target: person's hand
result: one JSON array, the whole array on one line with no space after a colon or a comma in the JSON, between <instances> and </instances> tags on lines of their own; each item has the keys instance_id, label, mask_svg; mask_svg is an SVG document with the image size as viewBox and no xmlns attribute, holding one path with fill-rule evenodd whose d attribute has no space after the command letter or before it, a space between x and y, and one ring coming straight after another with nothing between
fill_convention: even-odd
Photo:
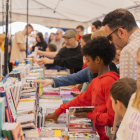
<instances>
[{"instance_id":1,"label":"person's hand","mask_svg":"<svg viewBox=\"0 0 140 140\"><path fill-rule=\"evenodd\" d=\"M37 53L37 55L42 56L43 56L43 51L38 50Z\"/></svg>"},{"instance_id":2,"label":"person's hand","mask_svg":"<svg viewBox=\"0 0 140 140\"><path fill-rule=\"evenodd\" d=\"M89 113L85 112L76 113L74 111L73 115L78 118L87 118L87 114Z\"/></svg>"},{"instance_id":3,"label":"person's hand","mask_svg":"<svg viewBox=\"0 0 140 140\"><path fill-rule=\"evenodd\" d=\"M58 116L55 112L54 113L50 113L46 116L45 121L49 120L50 119L55 120L53 121L57 122Z\"/></svg>"},{"instance_id":4,"label":"person's hand","mask_svg":"<svg viewBox=\"0 0 140 140\"><path fill-rule=\"evenodd\" d=\"M116 135L111 135L112 140L114 140L114 136Z\"/></svg>"},{"instance_id":5,"label":"person's hand","mask_svg":"<svg viewBox=\"0 0 140 140\"><path fill-rule=\"evenodd\" d=\"M53 80L35 80L32 82L37 83L42 83L42 86L39 88L42 88L49 85L53 85L54 84Z\"/></svg>"},{"instance_id":6,"label":"person's hand","mask_svg":"<svg viewBox=\"0 0 140 140\"><path fill-rule=\"evenodd\" d=\"M76 87L75 88L79 89L80 91L81 89L83 85L84 84L78 84L74 86Z\"/></svg>"},{"instance_id":7,"label":"person's hand","mask_svg":"<svg viewBox=\"0 0 140 140\"><path fill-rule=\"evenodd\" d=\"M35 61L41 68L42 64L44 64L44 61L41 57L41 59Z\"/></svg>"},{"instance_id":8,"label":"person's hand","mask_svg":"<svg viewBox=\"0 0 140 140\"><path fill-rule=\"evenodd\" d=\"M36 40L33 44L33 46L36 46L37 42Z\"/></svg>"},{"instance_id":9,"label":"person's hand","mask_svg":"<svg viewBox=\"0 0 140 140\"><path fill-rule=\"evenodd\" d=\"M36 63L41 66L43 64L53 64L54 62L54 60L52 59L46 58L42 58L38 60L37 59Z\"/></svg>"}]
</instances>

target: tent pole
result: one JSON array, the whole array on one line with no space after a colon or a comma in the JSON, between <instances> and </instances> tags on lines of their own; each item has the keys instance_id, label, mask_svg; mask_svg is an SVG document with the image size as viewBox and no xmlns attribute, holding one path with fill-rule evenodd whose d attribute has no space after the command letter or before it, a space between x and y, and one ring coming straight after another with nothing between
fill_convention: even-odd
<instances>
[{"instance_id":1,"label":"tent pole","mask_svg":"<svg viewBox=\"0 0 140 140\"><path fill-rule=\"evenodd\" d=\"M29 7L28 9L29 4L29 0L27 0L27 26L26 39L26 59L28 55L28 11Z\"/></svg>"},{"instance_id":2,"label":"tent pole","mask_svg":"<svg viewBox=\"0 0 140 140\"><path fill-rule=\"evenodd\" d=\"M12 20L12 0L10 0L10 34L11 36L11 32L12 26L11 28ZM12 39L10 37L11 41L11 45L12 43Z\"/></svg>"},{"instance_id":3,"label":"tent pole","mask_svg":"<svg viewBox=\"0 0 140 140\"><path fill-rule=\"evenodd\" d=\"M4 34L4 0L2 0L2 20L3 32Z\"/></svg>"},{"instance_id":4,"label":"tent pole","mask_svg":"<svg viewBox=\"0 0 140 140\"><path fill-rule=\"evenodd\" d=\"M6 34L5 39L5 46L4 59L4 75L8 74L8 21L9 7L9 0L6 0L6 31L5 36Z\"/></svg>"}]
</instances>

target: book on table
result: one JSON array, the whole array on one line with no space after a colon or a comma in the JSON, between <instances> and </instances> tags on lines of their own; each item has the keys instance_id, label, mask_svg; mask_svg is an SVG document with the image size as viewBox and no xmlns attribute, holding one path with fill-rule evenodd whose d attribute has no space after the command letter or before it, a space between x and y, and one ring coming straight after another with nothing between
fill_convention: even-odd
<instances>
[{"instance_id":1,"label":"book on table","mask_svg":"<svg viewBox=\"0 0 140 140\"><path fill-rule=\"evenodd\" d=\"M78 140L86 139L87 140L99 140L99 135L95 132L92 122L92 120L87 118L76 118L78 117L74 116L74 113L88 112L92 112L94 109L94 107L92 106L87 106L83 107L71 107L69 108L68 121L68 127L69 131L68 135L70 140L72 140L76 138Z\"/></svg>"}]
</instances>

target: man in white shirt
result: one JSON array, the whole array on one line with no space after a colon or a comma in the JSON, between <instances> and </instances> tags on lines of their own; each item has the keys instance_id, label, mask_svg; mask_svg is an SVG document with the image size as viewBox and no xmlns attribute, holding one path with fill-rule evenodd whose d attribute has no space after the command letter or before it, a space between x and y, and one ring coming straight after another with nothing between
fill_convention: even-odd
<instances>
[{"instance_id":1,"label":"man in white shirt","mask_svg":"<svg viewBox=\"0 0 140 140\"><path fill-rule=\"evenodd\" d=\"M137 79L136 72L137 69L136 56L137 51L140 46L140 30L137 25L133 15L128 11L124 9L119 9L115 10L106 15L102 23L105 27L105 31L108 39L113 42L116 46L122 49L120 56L120 78L127 77L132 78L136 80Z\"/></svg>"},{"instance_id":2,"label":"man in white shirt","mask_svg":"<svg viewBox=\"0 0 140 140\"><path fill-rule=\"evenodd\" d=\"M103 26L105 26L105 31L108 39L113 42L116 46L122 49L120 56L120 78L127 77L132 78L136 80L137 78L137 64L136 60L137 55L137 51L140 46L140 30L137 25L133 15L128 11L124 9L117 9L107 14L104 19L102 23ZM113 130L115 131L116 130L115 126L123 119L116 113L115 115L114 122Z\"/></svg>"},{"instance_id":3,"label":"man in white shirt","mask_svg":"<svg viewBox=\"0 0 140 140\"><path fill-rule=\"evenodd\" d=\"M18 60L21 62L25 60L24 59L26 58L26 38L25 38L27 31L27 26L28 28L28 35L32 33L31 32L35 29L33 29L32 25L29 24L28 26L26 25L23 31L19 31L19 32L15 34L12 44L12 49L11 53L10 62Z\"/></svg>"},{"instance_id":4,"label":"man in white shirt","mask_svg":"<svg viewBox=\"0 0 140 140\"><path fill-rule=\"evenodd\" d=\"M57 48L57 52L59 52L59 51L62 47L62 45L64 42L65 41L63 37L63 33L62 30L58 29L60 30L57 30L55 37L55 39L49 44L55 44Z\"/></svg>"}]
</instances>

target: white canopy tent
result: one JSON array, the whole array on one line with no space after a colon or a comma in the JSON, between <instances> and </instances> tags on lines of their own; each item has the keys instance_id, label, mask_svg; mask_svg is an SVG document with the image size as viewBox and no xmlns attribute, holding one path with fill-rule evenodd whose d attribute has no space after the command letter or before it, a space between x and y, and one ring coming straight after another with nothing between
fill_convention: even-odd
<instances>
[{"instance_id":1,"label":"white canopy tent","mask_svg":"<svg viewBox=\"0 0 140 140\"><path fill-rule=\"evenodd\" d=\"M113 10L118 8L122 8L129 9L134 15L136 19L136 20L140 20L140 11L138 7L140 3L140 0L29 0L29 23L41 24L42 25L49 27L57 27L70 28L74 28L78 25L80 24L84 26L86 28L90 26L93 21L98 19L103 20L101 19L105 16L104 15ZM17 21L26 22L27 0L12 0L12 21ZM2 6L0 6L0 17L2 17ZM0 0L0 3L2 3L2 0Z\"/></svg>"}]
</instances>

